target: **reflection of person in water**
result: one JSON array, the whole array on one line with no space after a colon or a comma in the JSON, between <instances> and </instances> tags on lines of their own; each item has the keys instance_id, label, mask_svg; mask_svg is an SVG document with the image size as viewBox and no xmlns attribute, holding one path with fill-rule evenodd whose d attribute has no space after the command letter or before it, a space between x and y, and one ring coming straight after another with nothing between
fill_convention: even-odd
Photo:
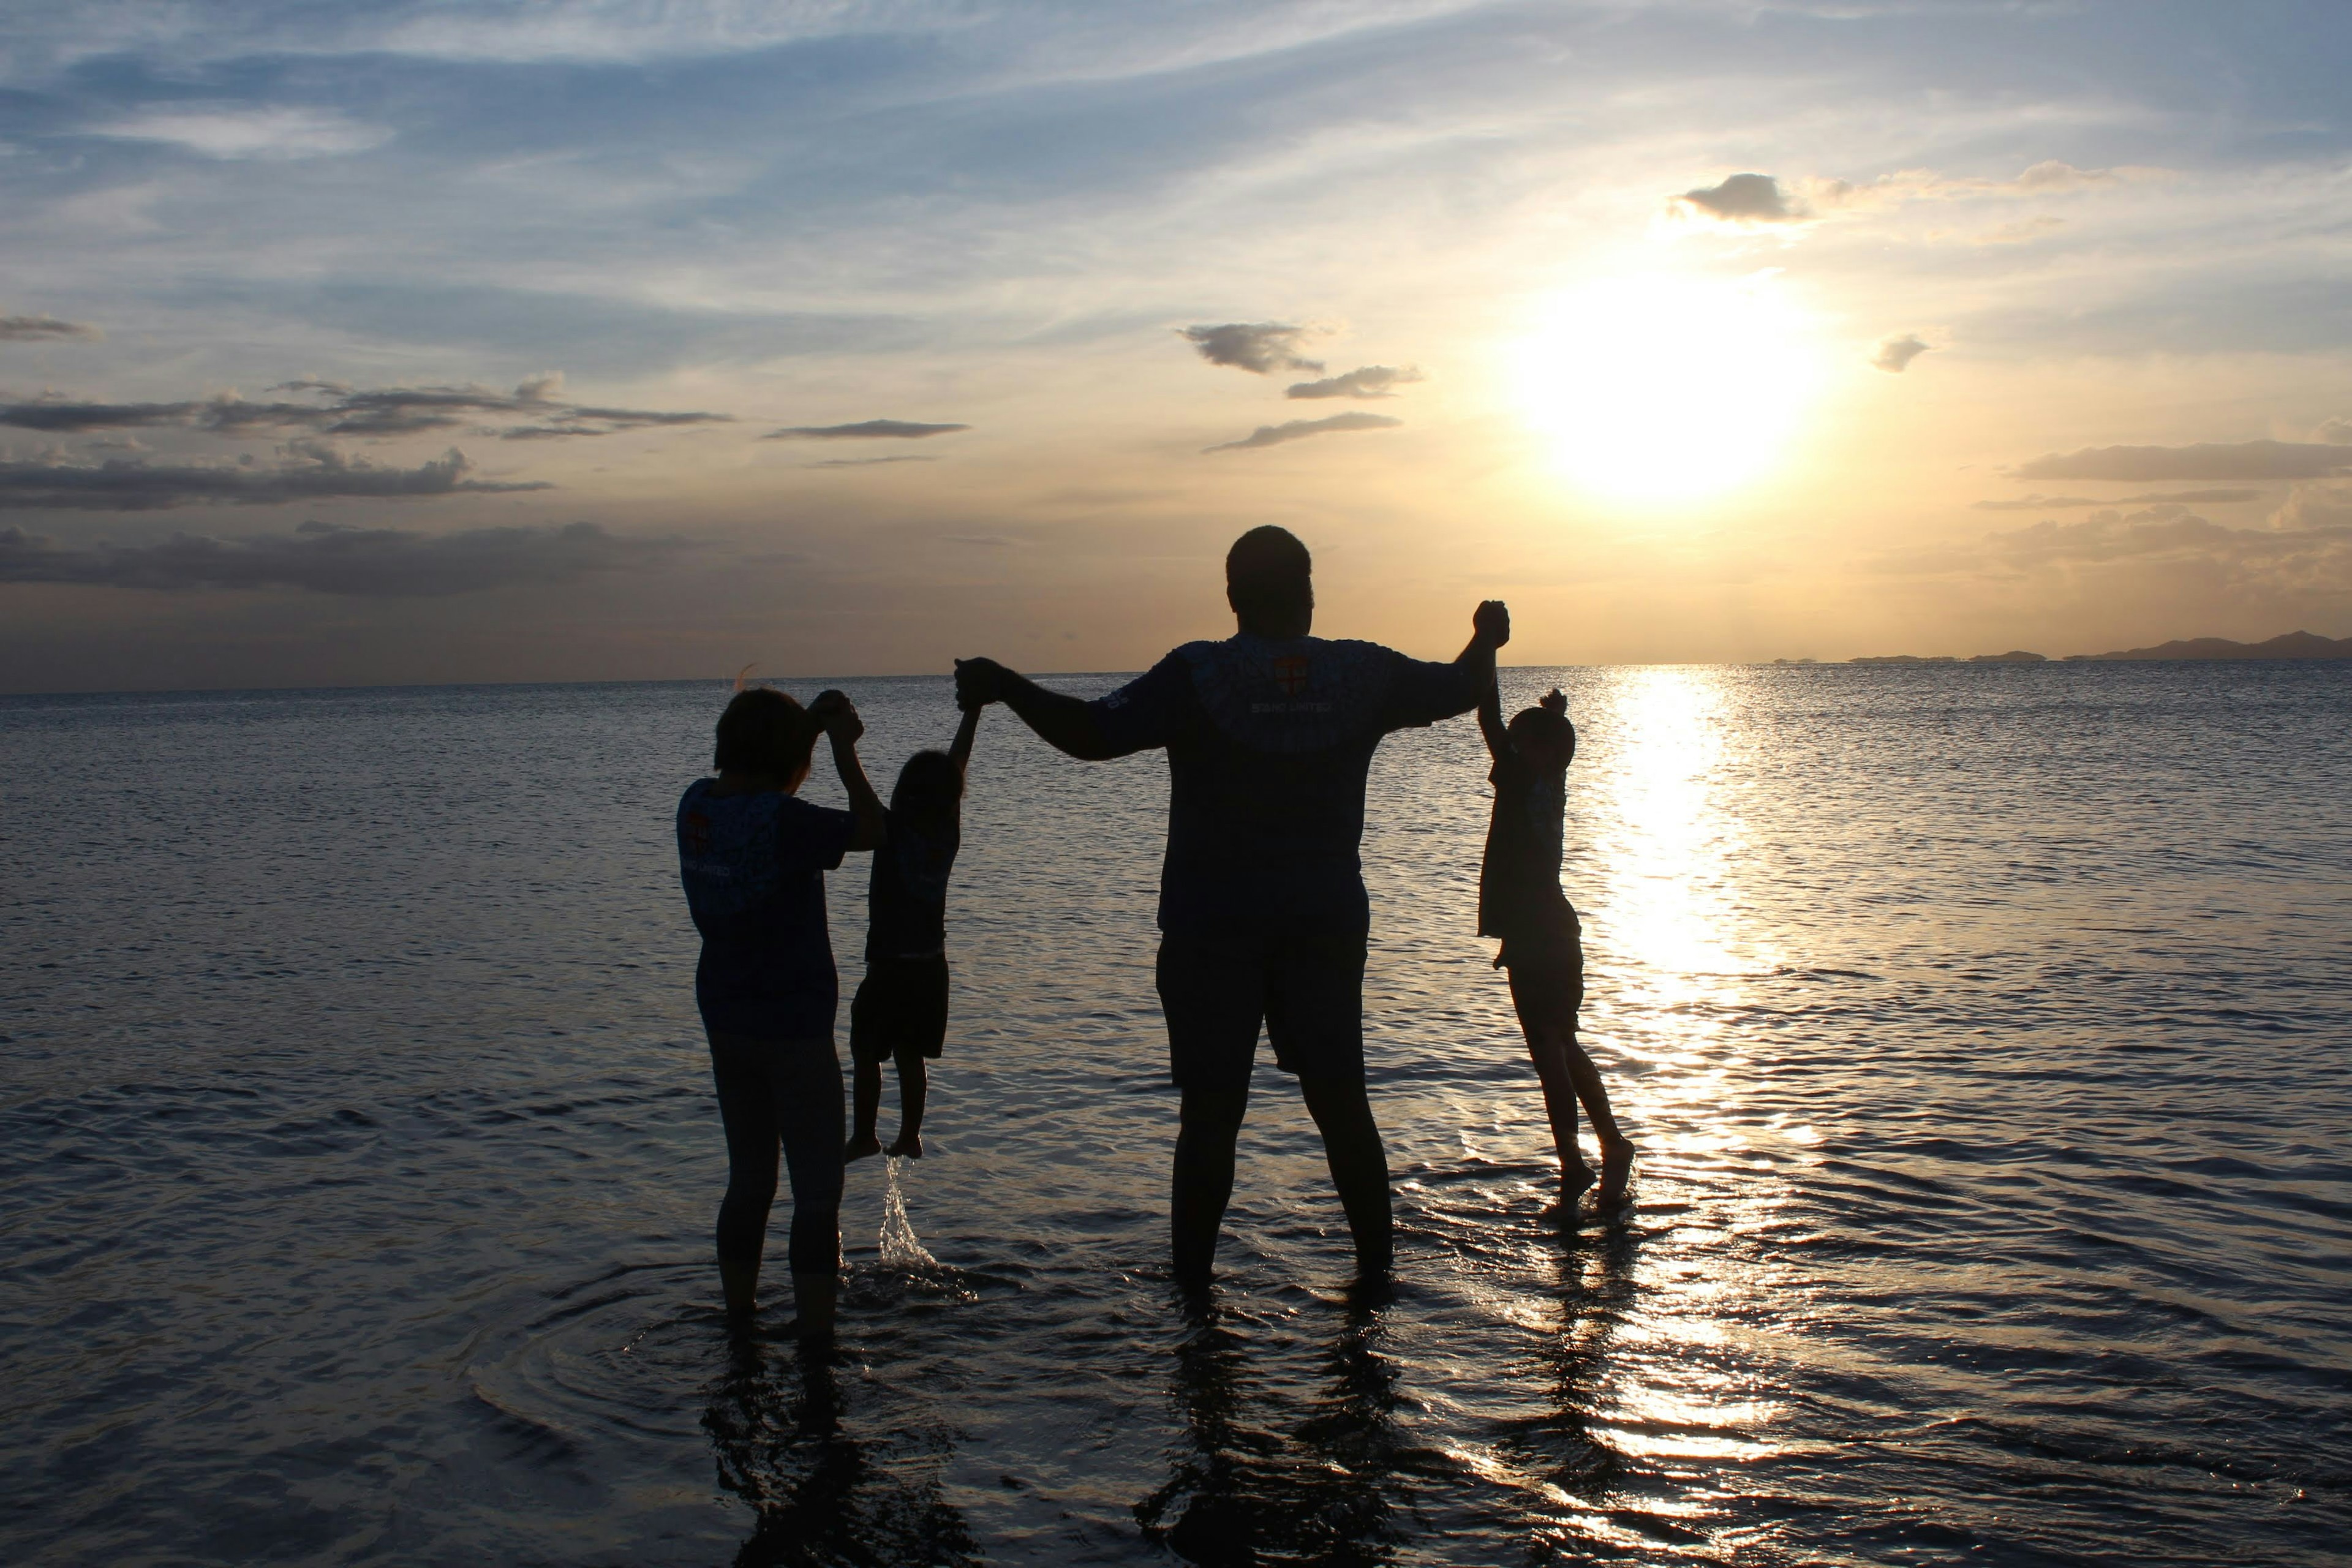
<instances>
[{"instance_id":1,"label":"reflection of person in water","mask_svg":"<svg viewBox=\"0 0 2352 1568\"><path fill-rule=\"evenodd\" d=\"M935 1453L877 1453L877 1440L855 1438L843 1427L844 1396L827 1354L803 1353L772 1373L762 1345L749 1337L735 1341L729 1370L712 1389L702 1424L713 1441L719 1485L755 1510L756 1527L735 1558L737 1568L803 1563L963 1563L976 1562L975 1548L960 1512L941 1496Z\"/></svg>"},{"instance_id":2,"label":"reflection of person in water","mask_svg":"<svg viewBox=\"0 0 2352 1568\"><path fill-rule=\"evenodd\" d=\"M883 839L884 811L855 753L864 726L847 698L835 690L821 694L807 710L782 691L758 688L738 693L718 721L716 779L699 779L686 791L676 816L682 879L702 947L696 983L729 1149L730 1181L717 1224L717 1249L727 1307L739 1317L752 1312L781 1145L795 1199L789 1253L803 1334L818 1339L831 1333L839 1267L838 1210L843 1186L842 1082L833 1038L838 986L826 923L822 872L838 867L845 851L870 849ZM818 732L827 733L851 811L830 810L797 799Z\"/></svg>"},{"instance_id":3,"label":"reflection of person in water","mask_svg":"<svg viewBox=\"0 0 2352 1568\"><path fill-rule=\"evenodd\" d=\"M1392 1249L1388 1167L1365 1088L1360 1000L1370 911L1359 858L1368 766L1383 734L1468 711L1493 681L1495 650L1508 639L1508 616L1500 602L1479 605L1470 643L1452 664L1419 661L1375 644L1310 637L1314 602L1307 549L1286 530L1263 526L1237 540L1226 558L1227 596L1240 629L1231 639L1185 644L1138 679L1095 702L1049 691L987 658L958 661L959 700L967 704L1002 700L1040 736L1071 756L1097 761L1164 746L1171 773L1169 828L1160 897L1158 984L1169 1031L1171 1076L1182 1094L1171 1210L1175 1274L1187 1289L1206 1286L1234 1180L1235 1150L1262 1024L1282 1068L1295 1075L1321 1135L1363 1272L1386 1272Z\"/></svg>"},{"instance_id":4,"label":"reflection of person in water","mask_svg":"<svg viewBox=\"0 0 2352 1568\"><path fill-rule=\"evenodd\" d=\"M1444 1454L1414 1445L1395 1422L1397 1370L1380 1349L1378 1313L1359 1307L1323 1356L1327 1389L1283 1435L1264 1411L1248 1408L1272 1397L1251 1389L1244 1349L1235 1333L1213 1323L1196 1324L1179 1346L1173 1397L1186 1431L1167 1483L1135 1507L1138 1523L1189 1562L1241 1564L1262 1561L1352 1563L1382 1560L1400 1534L1393 1521L1414 1479L1442 1483L1458 1469Z\"/></svg>"}]
</instances>

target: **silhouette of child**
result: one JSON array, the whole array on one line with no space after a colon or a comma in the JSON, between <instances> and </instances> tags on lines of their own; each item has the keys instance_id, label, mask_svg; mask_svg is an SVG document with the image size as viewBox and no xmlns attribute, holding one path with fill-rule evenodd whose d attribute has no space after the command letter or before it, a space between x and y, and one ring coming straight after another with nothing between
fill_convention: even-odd
<instances>
[{"instance_id":1,"label":"silhouette of child","mask_svg":"<svg viewBox=\"0 0 2352 1568\"><path fill-rule=\"evenodd\" d=\"M1515 1007L1541 1083L1561 1169L1564 1205L1570 1206L1595 1178L1578 1150L1575 1112L1580 1100L1594 1127L1602 1155L1600 1201L1606 1205L1623 1199L1635 1151L1617 1125L1598 1070L1579 1043L1576 1027L1584 988L1580 921L1559 885L1566 774L1577 740L1559 689L1503 724L1497 687L1488 685L1477 712L1493 763L1494 805L1480 880L1479 934L1502 939L1495 966L1507 971Z\"/></svg>"},{"instance_id":2,"label":"silhouette of child","mask_svg":"<svg viewBox=\"0 0 2352 1568\"><path fill-rule=\"evenodd\" d=\"M944 949L946 889L960 842L960 812L968 763L982 709L975 704L965 708L950 752L919 751L904 765L892 793L884 843L875 856L869 885L868 970L851 1004L854 1128L843 1155L849 1162L882 1152L877 1131L882 1062L896 1059L900 1089L902 1125L887 1153L919 1158L928 1080L925 1060L942 1055L950 981Z\"/></svg>"}]
</instances>

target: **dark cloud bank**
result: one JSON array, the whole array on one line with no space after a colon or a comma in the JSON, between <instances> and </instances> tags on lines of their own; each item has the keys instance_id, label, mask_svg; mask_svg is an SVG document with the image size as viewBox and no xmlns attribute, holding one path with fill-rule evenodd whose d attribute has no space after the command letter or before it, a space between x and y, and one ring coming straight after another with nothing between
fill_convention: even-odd
<instances>
[{"instance_id":1,"label":"dark cloud bank","mask_svg":"<svg viewBox=\"0 0 2352 1568\"><path fill-rule=\"evenodd\" d=\"M335 498L405 500L467 493L505 493L553 488L543 481L501 482L467 479L470 462L456 448L412 468L383 466L344 456L321 440L289 442L283 460L276 463L160 464L125 458L82 465L53 460L0 461L0 510L150 510L200 504L267 505Z\"/></svg>"},{"instance_id":2,"label":"dark cloud bank","mask_svg":"<svg viewBox=\"0 0 2352 1568\"><path fill-rule=\"evenodd\" d=\"M563 382L559 372L528 378L509 395L476 387L356 388L323 381L294 381L268 390L307 395L316 401L251 401L231 395L184 402L110 404L46 397L0 405L0 426L53 434L79 434L101 430L175 427L234 436L263 431L299 430L319 435L371 437L402 437L466 426L509 440L605 436L627 430L730 422L729 415L698 411L650 411L571 404L557 397ZM520 423L484 425L499 418Z\"/></svg>"},{"instance_id":3,"label":"dark cloud bank","mask_svg":"<svg viewBox=\"0 0 2352 1568\"><path fill-rule=\"evenodd\" d=\"M16 527L0 528L0 583L99 584L148 590L297 588L323 594L372 597L434 597L495 588L563 584L587 575L649 565L685 547L680 542L621 539L587 521L559 527L488 528L434 535L393 529L359 529L307 521L293 532L225 539L182 533L150 545L68 548Z\"/></svg>"},{"instance_id":4,"label":"dark cloud bank","mask_svg":"<svg viewBox=\"0 0 2352 1568\"><path fill-rule=\"evenodd\" d=\"M2352 471L2352 448L2338 445L2258 440L2233 444L2202 443L2181 447L2113 447L2048 455L2022 464L2011 473L2018 479L2111 480L2137 482L2292 480L2326 478Z\"/></svg>"}]
</instances>

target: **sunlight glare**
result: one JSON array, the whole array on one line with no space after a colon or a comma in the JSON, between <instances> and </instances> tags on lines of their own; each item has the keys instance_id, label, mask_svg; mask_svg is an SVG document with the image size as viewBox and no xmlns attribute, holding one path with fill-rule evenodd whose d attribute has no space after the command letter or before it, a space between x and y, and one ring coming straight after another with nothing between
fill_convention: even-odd
<instances>
[{"instance_id":1,"label":"sunlight glare","mask_svg":"<svg viewBox=\"0 0 2352 1568\"><path fill-rule=\"evenodd\" d=\"M1546 437L1559 468L1579 488L1617 501L1670 504L1710 498L1765 474L1781 458L1817 387L1820 363L1801 317L1770 271L1731 281L1653 274L1593 284L1558 298L1520 350L1519 394L1528 419Z\"/></svg>"}]
</instances>

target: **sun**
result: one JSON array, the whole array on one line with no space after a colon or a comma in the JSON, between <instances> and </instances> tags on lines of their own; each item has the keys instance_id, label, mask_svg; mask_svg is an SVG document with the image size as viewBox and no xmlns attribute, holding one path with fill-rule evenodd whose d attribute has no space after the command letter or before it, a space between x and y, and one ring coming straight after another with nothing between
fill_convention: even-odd
<instances>
[{"instance_id":1,"label":"sun","mask_svg":"<svg viewBox=\"0 0 2352 1568\"><path fill-rule=\"evenodd\" d=\"M1560 469L1580 489L1616 501L1666 505L1713 499L1767 474L1783 458L1816 390L1820 371L1802 316L1770 273L1731 280L1655 274L1595 283L1556 297L1521 348L1517 390L1527 418L1543 434Z\"/></svg>"}]
</instances>

